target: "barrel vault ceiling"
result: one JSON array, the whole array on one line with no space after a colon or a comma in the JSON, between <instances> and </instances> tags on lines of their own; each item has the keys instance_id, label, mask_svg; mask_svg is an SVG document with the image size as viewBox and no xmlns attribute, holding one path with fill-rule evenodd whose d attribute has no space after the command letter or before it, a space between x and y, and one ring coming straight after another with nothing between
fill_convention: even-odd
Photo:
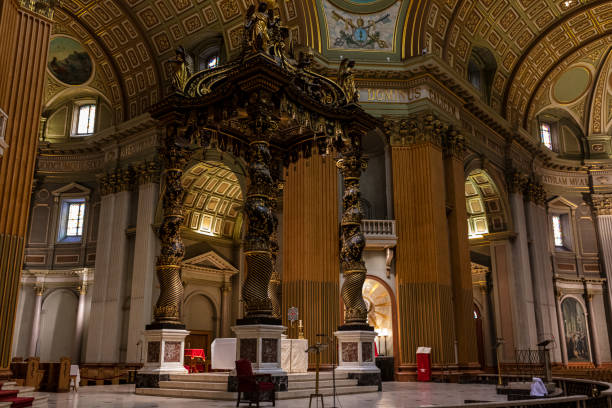
<instances>
[{"instance_id":1,"label":"barrel vault ceiling","mask_svg":"<svg viewBox=\"0 0 612 408\"><path fill-rule=\"evenodd\" d=\"M545 102L545 88L553 83L561 71L586 58L592 59L595 70L607 49L612 31L612 3L608 0L409 0L408 17L404 24L396 24L397 35L403 36L406 49L397 51L406 56L414 55L416 50L425 50L442 58L462 77L466 77L468 62L473 46L485 47L492 51L497 61L498 69L493 82L491 104L502 116L519 125L526 126ZM89 85L104 95L114 108L116 123L139 115L168 92L168 73L166 61L172 58L177 46L193 47L208 37L222 35L226 54L231 55L239 51L244 12L256 0L62 0L56 14L55 34L72 36L84 44L94 59L96 67L94 79ZM278 0L282 17L299 44L321 49L319 14L324 0ZM49 76L46 98L50 99L66 87Z\"/></svg>"}]
</instances>

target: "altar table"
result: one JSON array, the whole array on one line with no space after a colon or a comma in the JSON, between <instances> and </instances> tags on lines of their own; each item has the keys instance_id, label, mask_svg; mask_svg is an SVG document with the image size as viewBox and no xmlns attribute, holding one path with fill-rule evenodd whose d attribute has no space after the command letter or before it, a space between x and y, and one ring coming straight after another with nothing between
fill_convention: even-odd
<instances>
[{"instance_id":1,"label":"altar table","mask_svg":"<svg viewBox=\"0 0 612 408\"><path fill-rule=\"evenodd\" d=\"M186 357L185 361L187 362L187 357L189 360L189 364L185 364L185 368L188 368L189 373L200 372L204 372L205 370L204 361L205 363L205 354L204 349L184 349L184 356Z\"/></svg>"},{"instance_id":2,"label":"altar table","mask_svg":"<svg viewBox=\"0 0 612 408\"><path fill-rule=\"evenodd\" d=\"M308 354L306 351L308 347L308 340L304 339L281 339L281 368L288 373L306 373L308 370Z\"/></svg>"},{"instance_id":3,"label":"altar table","mask_svg":"<svg viewBox=\"0 0 612 408\"><path fill-rule=\"evenodd\" d=\"M231 370L235 369L236 353L236 338L218 338L213 341L211 347L211 365L213 370Z\"/></svg>"}]
</instances>

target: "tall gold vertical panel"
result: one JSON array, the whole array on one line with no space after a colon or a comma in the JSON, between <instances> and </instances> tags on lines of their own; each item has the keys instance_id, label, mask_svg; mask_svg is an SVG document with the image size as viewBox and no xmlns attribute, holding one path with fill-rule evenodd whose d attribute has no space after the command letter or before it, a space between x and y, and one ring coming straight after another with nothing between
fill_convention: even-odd
<instances>
[{"instance_id":1,"label":"tall gold vertical panel","mask_svg":"<svg viewBox=\"0 0 612 408\"><path fill-rule=\"evenodd\" d=\"M329 156L323 158L317 154L307 159L302 158L296 163L289 167L283 195L283 244L282 313L284 325L287 325L287 308L294 306L299 308L300 317L303 321L305 336L311 345L318 341L317 334L325 334L332 338L340 323L339 258L338 172L333 158ZM332 364L332 350L326 350L321 357L322 364ZM288 331L289 337L297 337L297 329Z\"/></svg>"},{"instance_id":2,"label":"tall gold vertical panel","mask_svg":"<svg viewBox=\"0 0 612 408\"><path fill-rule=\"evenodd\" d=\"M445 167L447 194L448 200L453 209L448 216L453 293L453 304L459 363L462 368L473 368L478 366L478 353L476 337L476 330L473 315L474 308L468 236L467 213L465 195L465 180L462 160L454 156L445 157Z\"/></svg>"},{"instance_id":3,"label":"tall gold vertical panel","mask_svg":"<svg viewBox=\"0 0 612 408\"><path fill-rule=\"evenodd\" d=\"M10 363L11 345L20 275L23 259L24 239L27 226L32 182L36 155L38 126L41 113L46 61L51 25L51 21L34 13L19 8L15 1L3 1L0 5L0 50L5 59L0 70L2 74L0 86L0 106L8 115L5 139L9 146L0 162L0 297L2 301L0 309L0 377L7 372ZM8 38L3 35L9 33Z\"/></svg>"},{"instance_id":4,"label":"tall gold vertical panel","mask_svg":"<svg viewBox=\"0 0 612 408\"><path fill-rule=\"evenodd\" d=\"M422 346L432 347L432 361L434 365L454 363L454 327L452 323L453 309L445 196L443 159L441 148L428 142L406 147L392 147L392 161L395 215L397 226L398 243L396 249L396 273L398 289L398 307L400 319L400 371L414 372L417 347Z\"/></svg>"}]
</instances>

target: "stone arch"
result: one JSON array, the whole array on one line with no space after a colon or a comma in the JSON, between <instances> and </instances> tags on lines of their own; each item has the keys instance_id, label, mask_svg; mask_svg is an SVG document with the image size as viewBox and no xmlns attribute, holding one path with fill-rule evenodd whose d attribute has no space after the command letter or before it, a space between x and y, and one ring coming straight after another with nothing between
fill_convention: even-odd
<instances>
[{"instance_id":1,"label":"stone arch","mask_svg":"<svg viewBox=\"0 0 612 408\"><path fill-rule=\"evenodd\" d=\"M244 202L246 187L246 173L241 161L237 159L233 160L231 154L215 151L203 151L188 165L182 177L182 184L186 191L183 201L183 205L185 209L185 218L184 227L192 231L200 234L234 240L239 239L243 224L243 217L241 209Z\"/></svg>"},{"instance_id":2,"label":"stone arch","mask_svg":"<svg viewBox=\"0 0 612 408\"><path fill-rule=\"evenodd\" d=\"M467 174L465 185L466 204L468 215L468 225L470 238L477 238L481 237L485 234L507 231L509 227L507 205L496 183L486 170L480 169L474 169Z\"/></svg>"}]
</instances>

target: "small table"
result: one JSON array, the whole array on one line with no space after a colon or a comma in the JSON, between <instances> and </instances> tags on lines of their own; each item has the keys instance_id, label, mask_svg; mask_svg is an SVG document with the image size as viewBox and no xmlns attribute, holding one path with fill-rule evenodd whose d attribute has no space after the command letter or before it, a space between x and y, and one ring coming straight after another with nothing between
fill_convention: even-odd
<instances>
[{"instance_id":1,"label":"small table","mask_svg":"<svg viewBox=\"0 0 612 408\"><path fill-rule=\"evenodd\" d=\"M189 365L185 367L188 369L189 373L200 372L204 372L205 370L204 364L205 360L205 354L204 349L185 349L184 354L185 358L189 357Z\"/></svg>"}]
</instances>

